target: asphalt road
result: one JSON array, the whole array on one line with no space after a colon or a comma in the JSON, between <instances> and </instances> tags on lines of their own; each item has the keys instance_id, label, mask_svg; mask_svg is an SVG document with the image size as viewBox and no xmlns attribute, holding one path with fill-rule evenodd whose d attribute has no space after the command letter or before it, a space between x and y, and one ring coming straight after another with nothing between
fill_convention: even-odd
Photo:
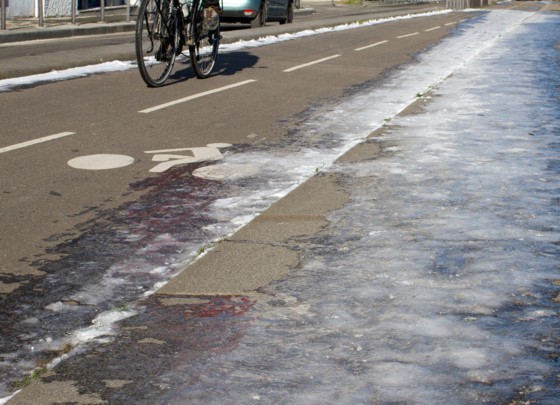
<instances>
[{"instance_id":1,"label":"asphalt road","mask_svg":"<svg viewBox=\"0 0 560 405\"><path fill-rule=\"evenodd\" d=\"M155 151L200 147L216 143L267 148L267 144L280 142L293 126L298 126L298 116L311 105L329 103L365 84L381 80L386 72L413 61L416 55L441 40L460 22L477 14L451 13L397 21L345 31L333 32L220 55L215 75L207 80L196 80L187 62L179 63L168 85L158 89L147 89L136 69L41 85L2 94L2 148L58 134L66 135L55 139L11 150L3 150L0 161L3 220L0 224L0 292L2 296L2 345L11 353L23 345L32 343L32 337L21 337L15 325L48 305L67 296L84 282L79 275L68 273L66 284L54 274L52 265L70 254L79 258L80 238L94 230L113 226L108 219L127 203L136 201L152 187L156 187L167 174L149 172L158 164L152 160ZM130 47L130 35L118 34L104 37L58 41L42 47L56 59L80 59L66 44L90 43L87 53L95 54L110 43L117 48ZM86 170L70 167L70 160L99 154L114 154L132 158L132 164L109 170ZM42 58L31 51L13 60L24 66L31 58ZM4 46L1 51L22 52L18 47ZM231 41L240 31L231 31L224 42ZM35 49L36 44L28 44L26 50ZM140 183L151 185L144 188L134 186ZM271 34L277 27L265 27Z\"/></svg>"},{"instance_id":2,"label":"asphalt road","mask_svg":"<svg viewBox=\"0 0 560 405\"><path fill-rule=\"evenodd\" d=\"M134 60L134 21L128 23L86 24L76 26L64 25L41 28L22 28L0 33L0 79L22 76L115 60ZM249 25L239 24L222 24L222 44L245 40L249 40L268 35L275 35L356 21L374 18L382 18L443 8L446 4L436 2L412 5L388 6L380 6L377 2L367 3L367 7L355 6L341 6L333 7L330 2L310 1L309 5L297 11L293 24L280 25L276 23L269 23L264 27L251 30ZM25 40L29 37L34 38L53 38L34 41ZM116 31L112 33L101 34L101 32ZM70 37L71 32L79 36Z\"/></svg>"},{"instance_id":3,"label":"asphalt road","mask_svg":"<svg viewBox=\"0 0 560 405\"><path fill-rule=\"evenodd\" d=\"M331 33L254 49L221 55L215 76L207 80L196 80L187 64L180 64L168 86L158 90L148 89L135 70L43 85L2 95L3 147L69 131L71 136L4 153L2 161L2 211L7 214L1 224L2 246L1 272L18 276L36 275L41 260L53 259L46 253L55 245L80 235L79 227L100 210L112 209L139 196L130 192L129 184L154 175L148 172L154 164L144 151L204 146L209 143L247 144L270 141L282 136L286 130L279 122L300 112L311 104L342 96L349 87L380 78L385 71L412 60L412 56L444 37L458 20L466 18L462 13L400 21L339 33ZM67 164L70 159L93 154L121 154L134 157L136 164L116 170L91 171L74 169ZM240 87L147 114L138 112L164 103L243 82L249 80L255 81ZM289 73L283 70L334 55L341 55L334 59ZM390 44L357 52L355 48L389 39ZM14 284L4 284L3 291L14 289L22 280ZM436 25L440 29L427 31ZM411 37L397 37L417 33Z\"/></svg>"}]
</instances>

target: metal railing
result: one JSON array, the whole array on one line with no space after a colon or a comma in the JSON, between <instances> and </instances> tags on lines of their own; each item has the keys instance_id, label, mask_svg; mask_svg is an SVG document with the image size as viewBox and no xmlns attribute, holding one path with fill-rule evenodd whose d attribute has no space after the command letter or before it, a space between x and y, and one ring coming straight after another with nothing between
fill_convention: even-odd
<instances>
[{"instance_id":1,"label":"metal railing","mask_svg":"<svg viewBox=\"0 0 560 405\"><path fill-rule=\"evenodd\" d=\"M446 8L458 10L458 9L473 8L478 8L488 6L490 0L445 0ZM389 5L402 4L415 3L419 3L442 2L442 0L379 0L379 4Z\"/></svg>"},{"instance_id":2,"label":"metal railing","mask_svg":"<svg viewBox=\"0 0 560 405\"><path fill-rule=\"evenodd\" d=\"M0 14L1 12L0 21L0 28L1 30L5 30L6 28L6 0L0 0Z\"/></svg>"},{"instance_id":3,"label":"metal railing","mask_svg":"<svg viewBox=\"0 0 560 405\"><path fill-rule=\"evenodd\" d=\"M389 5L402 4L408 4L425 3L438 2L441 0L379 0L379 4Z\"/></svg>"},{"instance_id":4,"label":"metal railing","mask_svg":"<svg viewBox=\"0 0 560 405\"><path fill-rule=\"evenodd\" d=\"M489 0L446 0L446 8L455 10L459 10L469 8L478 8L485 7L489 5Z\"/></svg>"},{"instance_id":5,"label":"metal railing","mask_svg":"<svg viewBox=\"0 0 560 405\"><path fill-rule=\"evenodd\" d=\"M98 17L94 19L98 22L104 23L107 19L107 13L106 0L100 0L100 7L94 9L82 10L84 14L94 12ZM8 0L0 0L0 30L7 30L7 14ZM45 23L45 0L37 0L37 25L40 27L44 27ZM71 2L70 7L70 15L65 18L70 17L70 24L78 24L78 17L77 0L68 0ZM126 0L125 3L126 10L124 18L127 22L131 22L131 1L136 3L136 0ZM109 9L113 10L123 8L121 7L112 7Z\"/></svg>"}]
</instances>

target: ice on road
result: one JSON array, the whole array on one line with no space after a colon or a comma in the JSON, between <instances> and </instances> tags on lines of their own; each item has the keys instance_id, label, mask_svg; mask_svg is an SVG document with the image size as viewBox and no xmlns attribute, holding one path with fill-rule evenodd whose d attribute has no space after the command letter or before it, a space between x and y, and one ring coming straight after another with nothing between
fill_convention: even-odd
<instances>
[{"instance_id":1,"label":"ice on road","mask_svg":"<svg viewBox=\"0 0 560 405\"><path fill-rule=\"evenodd\" d=\"M345 134L352 138L399 108L407 96L431 87L422 112L393 119L382 136L368 140L382 147L381 158L359 162L333 164L325 171L342 174L344 187L351 192L351 202L330 216L331 226L306 249L304 265L296 273L266 289L272 299L255 305L256 318L238 348L195 370L204 383L180 390L168 403L186 401L245 403L353 404L358 403L456 404L509 403L556 404L560 395L558 365L554 360L558 352L558 316L559 262L560 118L559 35L560 19L555 15L495 11L462 26L459 33L423 56L421 61L382 86L361 94L307 125L309 130Z\"/></svg>"},{"instance_id":2,"label":"ice on road","mask_svg":"<svg viewBox=\"0 0 560 405\"><path fill-rule=\"evenodd\" d=\"M218 239L238 228L319 170L339 176L341 186L350 196L349 204L329 215L330 226L302 243L303 261L289 276L262 289L256 302L239 304L246 316L242 332L221 336L223 324L215 325L216 341L226 348L217 354L213 347L198 361L182 361L161 355L156 361L169 361L162 375L149 374L151 387L165 387L165 398L146 398L144 403L220 403L341 404L370 403L442 404L521 403L555 404L560 396L558 363L559 292L560 108L559 100L560 15L494 9L461 24L453 35L419 57L417 62L394 71L388 80L364 87L340 103L311 110L297 132L279 144L230 153L214 167L246 174L252 178L224 177L231 192L205 207L206 226L198 232L199 239L187 241L167 230L127 259L113 266L96 285L84 285L80 302L90 298L92 305L130 292L124 288L145 276L158 287L191 258L190 253L206 240ZM374 143L381 151L378 157L351 162L336 161L346 150ZM424 105L416 114L398 114L417 99ZM161 252L161 264L143 259L142 252ZM128 222L122 240L139 239ZM76 381L84 375L68 360L66 372L76 371ZM107 364L116 360L108 356L100 369L120 369ZM384 132L374 138L367 135L384 125ZM147 387L130 382L129 392ZM186 200L181 193L173 202ZM204 333L195 326L194 336Z\"/></svg>"}]
</instances>

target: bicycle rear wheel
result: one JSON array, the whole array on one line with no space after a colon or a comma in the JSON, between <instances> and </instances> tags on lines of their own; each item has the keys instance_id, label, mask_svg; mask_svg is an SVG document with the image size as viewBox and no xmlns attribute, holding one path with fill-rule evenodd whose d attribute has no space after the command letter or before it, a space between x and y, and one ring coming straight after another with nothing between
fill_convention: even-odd
<instances>
[{"instance_id":1,"label":"bicycle rear wheel","mask_svg":"<svg viewBox=\"0 0 560 405\"><path fill-rule=\"evenodd\" d=\"M142 0L139 9L135 37L135 42L137 62L141 76L149 87L160 87L169 76L173 68L180 44L180 29L177 17L177 12L172 11L170 0Z\"/></svg>"},{"instance_id":2,"label":"bicycle rear wheel","mask_svg":"<svg viewBox=\"0 0 560 405\"><path fill-rule=\"evenodd\" d=\"M209 31L204 31L202 27L202 10L200 9L195 14L193 20L194 20L191 26L192 33L191 34L194 39L194 45L189 45L189 52L191 63L197 77L202 79L209 76L215 64L218 53L218 50L221 37L219 23L215 30Z\"/></svg>"}]
</instances>

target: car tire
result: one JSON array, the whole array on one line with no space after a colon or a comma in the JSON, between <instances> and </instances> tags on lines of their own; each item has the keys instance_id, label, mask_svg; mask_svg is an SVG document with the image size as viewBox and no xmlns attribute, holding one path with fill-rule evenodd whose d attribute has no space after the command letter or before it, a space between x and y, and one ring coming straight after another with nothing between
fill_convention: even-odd
<instances>
[{"instance_id":1,"label":"car tire","mask_svg":"<svg viewBox=\"0 0 560 405\"><path fill-rule=\"evenodd\" d=\"M293 22L294 12L294 5L293 1L289 1L288 6L286 12L286 17L278 22L280 22L280 24L292 23Z\"/></svg>"},{"instance_id":2,"label":"car tire","mask_svg":"<svg viewBox=\"0 0 560 405\"><path fill-rule=\"evenodd\" d=\"M258 28L264 26L266 22L267 14L267 9L268 5L266 0L263 0L263 1L259 10L256 16L252 21L251 19L251 28Z\"/></svg>"}]
</instances>

